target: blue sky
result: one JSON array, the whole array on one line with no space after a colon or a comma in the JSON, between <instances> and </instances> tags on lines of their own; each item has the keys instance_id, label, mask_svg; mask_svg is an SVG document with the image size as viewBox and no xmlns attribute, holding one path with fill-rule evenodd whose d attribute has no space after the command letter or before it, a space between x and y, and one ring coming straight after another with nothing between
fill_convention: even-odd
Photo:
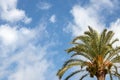
<instances>
[{"instance_id":1,"label":"blue sky","mask_svg":"<svg viewBox=\"0 0 120 80\"><path fill-rule=\"evenodd\" d=\"M73 45L69 44L72 39L76 36L81 35L84 31L88 30L88 25L89 25L95 29L100 32L105 28L109 30L113 30L115 32L115 36L113 37L116 37L120 39L120 33L119 35L120 29L120 6L119 8L120 3L119 0L0 0L0 55L0 80L54 80L59 80L56 76L56 72L60 69L65 61L70 58L70 56L66 54L65 49L66 49ZM115 46L120 44L120 43L116 43ZM88 77L87 76L86 80L90 79ZM95 78L90 80L96 80Z\"/></svg>"}]
</instances>

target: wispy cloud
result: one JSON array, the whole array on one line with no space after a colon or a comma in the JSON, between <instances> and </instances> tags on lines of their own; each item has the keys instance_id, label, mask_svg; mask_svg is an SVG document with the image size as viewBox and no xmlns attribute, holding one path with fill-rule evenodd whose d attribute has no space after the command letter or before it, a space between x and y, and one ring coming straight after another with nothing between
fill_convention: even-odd
<instances>
[{"instance_id":1,"label":"wispy cloud","mask_svg":"<svg viewBox=\"0 0 120 80\"><path fill-rule=\"evenodd\" d=\"M14 23L20 21L21 21L27 24L28 23L30 23L32 19L26 16L25 11L17 8L17 0L10 0L4 1L6 0L0 0L0 12L1 16L0 14L0 19L8 22Z\"/></svg>"},{"instance_id":2,"label":"wispy cloud","mask_svg":"<svg viewBox=\"0 0 120 80\"><path fill-rule=\"evenodd\" d=\"M55 23L56 21L56 15L53 14L50 18L50 20L49 18L50 22Z\"/></svg>"},{"instance_id":3,"label":"wispy cloud","mask_svg":"<svg viewBox=\"0 0 120 80\"><path fill-rule=\"evenodd\" d=\"M42 10L47 10L51 8L52 6L50 3L46 2L44 2L40 1L37 5L38 8Z\"/></svg>"}]
</instances>

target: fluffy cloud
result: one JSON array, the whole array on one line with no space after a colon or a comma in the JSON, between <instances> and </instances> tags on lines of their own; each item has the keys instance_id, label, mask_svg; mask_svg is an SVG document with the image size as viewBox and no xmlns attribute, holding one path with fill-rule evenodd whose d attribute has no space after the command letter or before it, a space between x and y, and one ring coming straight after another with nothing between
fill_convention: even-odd
<instances>
[{"instance_id":1,"label":"fluffy cloud","mask_svg":"<svg viewBox=\"0 0 120 80\"><path fill-rule=\"evenodd\" d=\"M1 16L0 14L1 21L2 20L13 23L20 21L21 21L27 24L28 23L30 23L32 19L27 17L24 10L17 9L17 0L10 0L4 1L6 0L0 0L0 12Z\"/></svg>"},{"instance_id":2,"label":"fluffy cloud","mask_svg":"<svg viewBox=\"0 0 120 80\"><path fill-rule=\"evenodd\" d=\"M114 1L108 0L103 1L105 0L97 0L99 1L94 0L90 0L89 4L83 6L77 5L73 6L70 12L71 12L71 13L73 17L73 21L69 22L68 26L65 28L64 27L64 31L71 32L73 36L77 36L81 34L83 34L84 31L88 30L88 26L90 26L100 32L106 27L106 22L105 24L106 19L107 18L105 18L107 14L105 16L103 12L112 13L114 11L115 7L115 4L117 8L117 0ZM108 24L110 24L109 22Z\"/></svg>"},{"instance_id":3,"label":"fluffy cloud","mask_svg":"<svg viewBox=\"0 0 120 80\"><path fill-rule=\"evenodd\" d=\"M108 29L113 31L115 33L113 38L115 39L118 38L119 40L119 41L114 44L115 47L119 45L120 47L120 18L119 17L116 21L111 23L109 28Z\"/></svg>"},{"instance_id":4,"label":"fluffy cloud","mask_svg":"<svg viewBox=\"0 0 120 80\"><path fill-rule=\"evenodd\" d=\"M19 44L20 43L21 45L20 41L19 43L18 42L19 40L23 43L21 44L26 43L27 41L27 40L31 39L31 37L32 39L35 34L33 31L23 27L24 28L17 28L17 26L11 27L10 25L6 24L5 25L1 25L0 28L0 39L2 44L6 45L10 45L10 46L14 44L15 44ZM26 37L25 40L24 38L25 36ZM24 40L24 43L23 40L22 42L23 38Z\"/></svg>"},{"instance_id":5,"label":"fluffy cloud","mask_svg":"<svg viewBox=\"0 0 120 80\"><path fill-rule=\"evenodd\" d=\"M28 66L24 69L18 69L20 70L10 76L9 79L10 80L41 80L39 79L44 80L46 80L44 76L46 75L44 75L47 70L49 65L48 66L47 61L43 61L45 60L41 61L40 63L37 63L33 66ZM42 74L41 75L41 73L42 73Z\"/></svg>"},{"instance_id":6,"label":"fluffy cloud","mask_svg":"<svg viewBox=\"0 0 120 80\"><path fill-rule=\"evenodd\" d=\"M27 17L25 11L17 8L17 0L10 0L4 1L6 0L0 0L0 19L6 22L6 24L1 24L0 27L0 61L0 80L39 80L47 80L49 79L56 80L55 71L51 71L49 77L48 75L48 71L50 71L53 65L53 64L52 60L48 60L47 58L50 55L50 53L50 52L54 53L54 51L49 50L49 47L53 47L54 42L50 41L45 41L47 40L49 36L47 31L46 28L46 24L41 22L39 26L38 24L36 27L31 28L23 27L19 27L19 25L13 24L10 23L23 22L27 24L30 23L32 19ZM50 7L46 4L42 5L44 6L43 9L46 9ZM48 56L46 57L46 54ZM47 6L49 7L46 7Z\"/></svg>"},{"instance_id":7,"label":"fluffy cloud","mask_svg":"<svg viewBox=\"0 0 120 80\"><path fill-rule=\"evenodd\" d=\"M44 57L46 53L46 48L47 50L46 46L42 47L40 47L36 48L36 47L32 45L30 46L26 46L29 48L24 49L22 52L15 56L14 55L13 61L17 62L19 66L18 67L18 68L14 73L9 76L9 80L40 80L38 79L46 80L45 75L45 74L50 66L50 61L48 64L48 61L44 58L42 57Z\"/></svg>"},{"instance_id":8,"label":"fluffy cloud","mask_svg":"<svg viewBox=\"0 0 120 80\"><path fill-rule=\"evenodd\" d=\"M40 1L37 5L38 8L42 10L47 10L51 8L53 6L51 4L46 2L42 2Z\"/></svg>"},{"instance_id":9,"label":"fluffy cloud","mask_svg":"<svg viewBox=\"0 0 120 80\"><path fill-rule=\"evenodd\" d=\"M52 15L49 20L51 21L49 22L55 23L56 21L56 16L54 15Z\"/></svg>"},{"instance_id":10,"label":"fluffy cloud","mask_svg":"<svg viewBox=\"0 0 120 80\"><path fill-rule=\"evenodd\" d=\"M0 61L1 66L0 67L0 71L3 73L0 73L0 79L4 78L7 75L8 80L42 80L47 80L46 75L47 74L49 69L51 69L52 65L52 61L49 60L49 61L44 57L48 54L46 53L50 53L49 47L51 47L53 46L53 42L48 42L49 44L48 43L47 45L47 41L40 41L47 36L48 36L47 33L45 26L46 25L40 25L34 28L30 29L25 28L23 27L19 28L18 26L11 27L11 26L7 24L5 25L1 25L0 28L0 39L1 37L0 44L0 51L1 55L0 57L1 63ZM54 70L51 74L52 74L56 75L55 74ZM54 75L53 80L57 78ZM43 35L44 33L44 37ZM49 77L51 77L50 75Z\"/></svg>"},{"instance_id":11,"label":"fluffy cloud","mask_svg":"<svg viewBox=\"0 0 120 80\"><path fill-rule=\"evenodd\" d=\"M17 37L16 33L17 34L16 30L14 29L13 29L7 25L1 25L0 28L0 38L2 42L2 43L6 45L11 44L15 42L16 42Z\"/></svg>"},{"instance_id":12,"label":"fluffy cloud","mask_svg":"<svg viewBox=\"0 0 120 80\"><path fill-rule=\"evenodd\" d=\"M73 22L72 23L70 22L67 28L67 30L70 30L73 34L73 36L77 36L83 33L83 31L87 30L88 28L88 26L90 26L96 29L97 30L102 30L104 26L105 25L100 22L99 21L98 17L99 17L93 9L93 8L90 7L86 8L82 7L78 5L76 5L72 8L71 12L74 18Z\"/></svg>"}]
</instances>

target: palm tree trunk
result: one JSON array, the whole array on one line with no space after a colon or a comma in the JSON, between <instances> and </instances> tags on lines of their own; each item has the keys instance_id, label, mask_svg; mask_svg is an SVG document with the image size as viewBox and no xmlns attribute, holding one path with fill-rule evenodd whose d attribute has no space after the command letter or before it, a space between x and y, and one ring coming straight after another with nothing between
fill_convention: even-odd
<instances>
[{"instance_id":1,"label":"palm tree trunk","mask_svg":"<svg viewBox=\"0 0 120 80\"><path fill-rule=\"evenodd\" d=\"M101 75L102 76L97 77L97 80L105 80L105 76Z\"/></svg>"},{"instance_id":2,"label":"palm tree trunk","mask_svg":"<svg viewBox=\"0 0 120 80\"><path fill-rule=\"evenodd\" d=\"M103 72L99 71L101 72L97 73L96 78L97 76L97 80L105 80L105 74L106 76L105 72L101 71Z\"/></svg>"}]
</instances>

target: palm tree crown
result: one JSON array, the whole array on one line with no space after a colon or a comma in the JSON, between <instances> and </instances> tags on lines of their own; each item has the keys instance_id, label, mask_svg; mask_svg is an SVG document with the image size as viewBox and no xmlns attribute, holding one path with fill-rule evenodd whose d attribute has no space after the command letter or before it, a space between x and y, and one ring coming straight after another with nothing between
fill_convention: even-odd
<instances>
[{"instance_id":1,"label":"palm tree crown","mask_svg":"<svg viewBox=\"0 0 120 80\"><path fill-rule=\"evenodd\" d=\"M117 67L116 63L119 63L120 59L120 55L118 54L120 51L120 46L114 48L113 45L119 39L115 39L113 40L112 38L114 34L113 31L108 31L105 28L101 34L96 33L98 32L94 30L90 27L89 26L89 31L84 32L84 34L73 39L72 43L74 46L66 50L68 53L73 52L74 52L71 56L70 60L66 61L63 66L62 69L59 70L57 74L59 77L59 79L61 79L63 75L68 69L73 67L74 66L79 66L81 67L80 70L73 72L64 79L67 80L73 76L74 75L83 71L86 71L87 73L83 75L80 79L81 80L85 77L89 75L92 77L96 76L98 80L105 80L105 77L108 73L109 75L111 80L113 79L113 76L117 76L119 79L120 75L118 72L118 65ZM80 58L79 59L74 56L82 56L86 58L88 60L86 61Z\"/></svg>"}]
</instances>

